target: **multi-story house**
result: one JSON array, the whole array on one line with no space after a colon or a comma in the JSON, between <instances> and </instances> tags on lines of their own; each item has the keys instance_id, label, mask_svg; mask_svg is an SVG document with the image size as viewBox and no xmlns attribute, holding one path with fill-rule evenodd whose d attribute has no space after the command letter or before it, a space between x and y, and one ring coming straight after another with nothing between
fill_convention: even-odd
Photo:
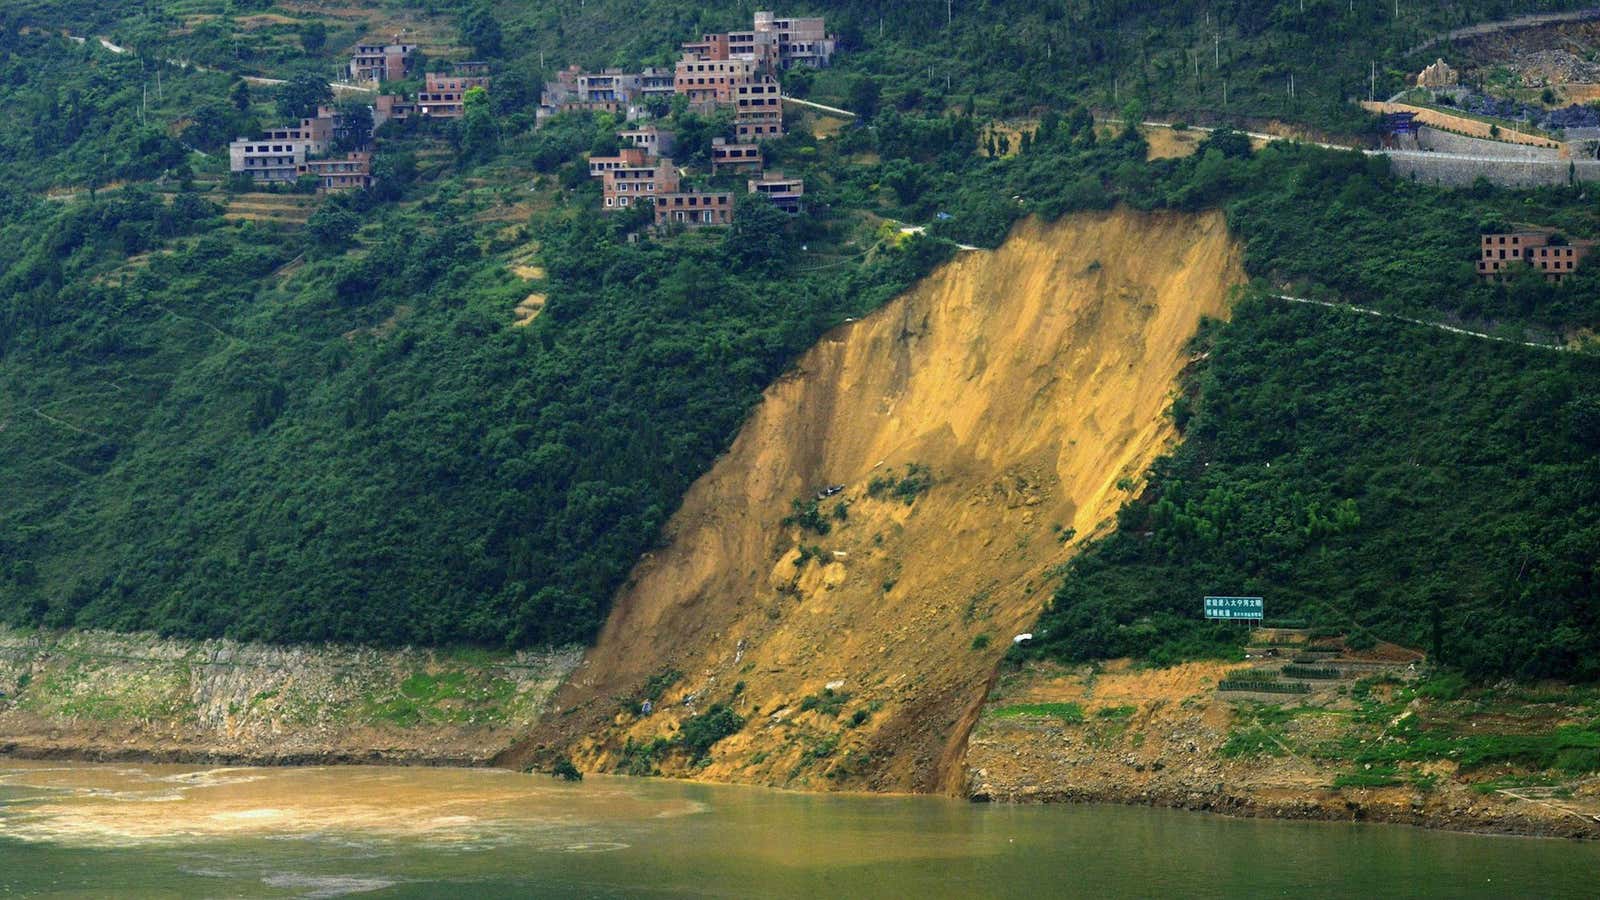
<instances>
[{"instance_id":1,"label":"multi-story house","mask_svg":"<svg viewBox=\"0 0 1600 900\"><path fill-rule=\"evenodd\" d=\"M763 166L763 157L759 145L752 143L728 143L724 138L713 138L711 151L712 173L716 174L722 169L741 170L760 170Z\"/></svg>"},{"instance_id":2,"label":"multi-story house","mask_svg":"<svg viewBox=\"0 0 1600 900\"><path fill-rule=\"evenodd\" d=\"M591 177L600 178L608 170L624 168L636 168L645 166L652 155L646 148L630 146L621 148L615 156L591 156L588 161L589 173Z\"/></svg>"},{"instance_id":3,"label":"multi-story house","mask_svg":"<svg viewBox=\"0 0 1600 900\"><path fill-rule=\"evenodd\" d=\"M736 59L708 60L686 53L675 67L675 92L686 97L692 106L729 105L733 103L736 86L750 83L755 77L756 65L753 61Z\"/></svg>"},{"instance_id":4,"label":"multi-story house","mask_svg":"<svg viewBox=\"0 0 1600 900\"><path fill-rule=\"evenodd\" d=\"M775 79L764 76L745 84L736 85L734 89L735 129L737 139L741 142L750 143L783 137L783 117L781 88Z\"/></svg>"},{"instance_id":5,"label":"multi-story house","mask_svg":"<svg viewBox=\"0 0 1600 900\"><path fill-rule=\"evenodd\" d=\"M415 105L420 115L442 118L460 118L465 114L464 95L473 88L488 88L491 79L486 75L476 75L466 76L453 74L427 73L424 86L418 93Z\"/></svg>"},{"instance_id":6,"label":"multi-story house","mask_svg":"<svg viewBox=\"0 0 1600 900\"><path fill-rule=\"evenodd\" d=\"M1480 257L1475 265L1479 276L1489 280L1501 280L1508 274L1507 268L1519 264L1524 264L1543 274L1547 281L1558 283L1576 271L1597 242L1586 240L1576 240L1565 242L1551 242L1556 233L1551 229L1482 234L1480 241Z\"/></svg>"},{"instance_id":7,"label":"multi-story house","mask_svg":"<svg viewBox=\"0 0 1600 900\"><path fill-rule=\"evenodd\" d=\"M646 125L641 127L617 132L618 138L623 141L625 146L641 149L651 156L671 156L675 149L675 136L673 132L660 129L654 125ZM593 159L591 159L591 175L593 172Z\"/></svg>"},{"instance_id":8,"label":"multi-story house","mask_svg":"<svg viewBox=\"0 0 1600 900\"><path fill-rule=\"evenodd\" d=\"M756 11L753 23L755 33L775 35L777 43L777 53L780 67L785 68L798 65L820 68L828 65L837 46L837 40L826 32L824 19L820 17L780 17L768 11Z\"/></svg>"},{"instance_id":9,"label":"multi-story house","mask_svg":"<svg viewBox=\"0 0 1600 900\"><path fill-rule=\"evenodd\" d=\"M786 178L781 171L771 171L747 180L748 193L763 196L772 202L774 206L792 215L801 213L804 190L804 181L798 178Z\"/></svg>"},{"instance_id":10,"label":"multi-story house","mask_svg":"<svg viewBox=\"0 0 1600 900\"><path fill-rule=\"evenodd\" d=\"M606 210L623 209L646 202L655 202L658 197L678 191L681 182L676 168L671 159L657 159L638 166L629 165L607 168L601 172L603 205Z\"/></svg>"},{"instance_id":11,"label":"multi-story house","mask_svg":"<svg viewBox=\"0 0 1600 900\"><path fill-rule=\"evenodd\" d=\"M733 217L733 194L726 192L687 191L659 194L655 197L654 215L657 228L673 225L689 228L731 224Z\"/></svg>"},{"instance_id":12,"label":"multi-story house","mask_svg":"<svg viewBox=\"0 0 1600 900\"><path fill-rule=\"evenodd\" d=\"M363 151L347 153L345 157L306 161L300 165L298 174L302 176L310 175L317 178L319 192L333 192L369 188L374 182L371 169L372 153Z\"/></svg>"},{"instance_id":13,"label":"multi-story house","mask_svg":"<svg viewBox=\"0 0 1600 900\"><path fill-rule=\"evenodd\" d=\"M618 114L631 121L642 114L640 103L645 94L645 84L648 79L655 95L666 94L664 85L665 73L660 70L647 70L647 74L626 73L618 69L607 69L597 73L585 73L575 64L558 73L555 79L545 83L536 117L541 120L558 113L585 110Z\"/></svg>"},{"instance_id":14,"label":"multi-story house","mask_svg":"<svg viewBox=\"0 0 1600 900\"><path fill-rule=\"evenodd\" d=\"M413 55L418 47L397 42L392 44L359 44L354 48L348 68L349 76L352 81L360 83L375 83L403 79L411 73Z\"/></svg>"},{"instance_id":15,"label":"multi-story house","mask_svg":"<svg viewBox=\"0 0 1600 900\"><path fill-rule=\"evenodd\" d=\"M249 174L256 182L292 182L298 179L300 166L310 157L327 153L333 137L334 112L323 106L316 116L302 119L298 125L264 131L258 139L239 138L229 144L230 172Z\"/></svg>"}]
</instances>

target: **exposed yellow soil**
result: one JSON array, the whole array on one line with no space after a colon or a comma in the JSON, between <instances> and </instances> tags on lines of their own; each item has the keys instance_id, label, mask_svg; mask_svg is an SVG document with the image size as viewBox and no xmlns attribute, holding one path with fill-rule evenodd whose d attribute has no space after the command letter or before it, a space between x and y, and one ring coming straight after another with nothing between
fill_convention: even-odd
<instances>
[{"instance_id":1,"label":"exposed yellow soil","mask_svg":"<svg viewBox=\"0 0 1600 900\"><path fill-rule=\"evenodd\" d=\"M1183 158L1193 154L1207 133L1192 130L1176 131L1170 128L1146 127L1141 129L1148 144L1147 159Z\"/></svg>"},{"instance_id":2,"label":"exposed yellow soil","mask_svg":"<svg viewBox=\"0 0 1600 900\"><path fill-rule=\"evenodd\" d=\"M526 326L532 323L542 311L547 297L540 293L534 293L529 295L514 308L514 327Z\"/></svg>"},{"instance_id":3,"label":"exposed yellow soil","mask_svg":"<svg viewBox=\"0 0 1600 900\"><path fill-rule=\"evenodd\" d=\"M825 140L837 136L849 122L848 118L815 113L808 116L812 133L818 140Z\"/></svg>"},{"instance_id":4,"label":"exposed yellow soil","mask_svg":"<svg viewBox=\"0 0 1600 900\"><path fill-rule=\"evenodd\" d=\"M1033 134L1039 125L1035 119L1010 122L992 122L978 140L981 155L1008 157L1020 154L1022 146L1022 138L1024 134ZM988 141L991 135L995 143L995 153L991 154L988 147ZM1004 152L1001 152L1001 140L1005 141Z\"/></svg>"},{"instance_id":5,"label":"exposed yellow soil","mask_svg":"<svg viewBox=\"0 0 1600 900\"><path fill-rule=\"evenodd\" d=\"M291 224L304 224L315 211L316 199L312 197L263 193L243 193L227 201L224 217L230 220L242 220L272 222Z\"/></svg>"},{"instance_id":6,"label":"exposed yellow soil","mask_svg":"<svg viewBox=\"0 0 1600 900\"><path fill-rule=\"evenodd\" d=\"M747 720L742 731L717 743L703 769L671 751L656 754L664 773L792 786L959 792L968 733L1010 638L1031 625L1054 587L1050 573L1085 537L1102 530L1151 462L1176 436L1165 411L1200 318L1225 315L1227 290L1244 279L1222 215L1145 214L1122 210L1045 223L1025 220L998 251L964 253L876 314L830 333L772 386L725 456L689 490L660 551L643 559L617 598L601 636L554 702L562 708L501 762L516 766L569 753L586 771L619 769L627 742L673 737L681 720L725 702ZM911 462L930 468L936 484L911 505L866 491L873 478L904 471ZM793 502L834 484L844 489L820 504L833 526L826 537L781 524ZM682 672L648 717L634 703L648 677L666 670ZM800 706L829 686L847 698L833 714ZM798 564L799 545L816 548L822 556ZM830 517L842 500L850 504L844 521Z\"/></svg>"}]
</instances>

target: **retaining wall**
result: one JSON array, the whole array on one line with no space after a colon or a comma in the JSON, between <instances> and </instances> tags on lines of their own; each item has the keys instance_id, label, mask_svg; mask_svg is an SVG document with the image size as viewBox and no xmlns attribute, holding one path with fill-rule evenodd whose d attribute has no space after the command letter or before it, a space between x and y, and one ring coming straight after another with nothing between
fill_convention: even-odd
<instances>
[{"instance_id":1,"label":"retaining wall","mask_svg":"<svg viewBox=\"0 0 1600 900\"><path fill-rule=\"evenodd\" d=\"M1420 126L1416 139L1417 149L1438 152L1490 158L1529 160L1559 160L1561 155L1560 149L1523 145L1470 137L1445 131L1427 126Z\"/></svg>"},{"instance_id":2,"label":"retaining wall","mask_svg":"<svg viewBox=\"0 0 1600 900\"><path fill-rule=\"evenodd\" d=\"M1600 181L1600 160L1535 160L1495 159L1429 152L1395 150L1381 153L1390 159L1393 170L1397 175L1422 182L1454 187L1469 187L1480 177L1495 185L1517 188L1568 184L1573 176L1579 181Z\"/></svg>"}]
</instances>

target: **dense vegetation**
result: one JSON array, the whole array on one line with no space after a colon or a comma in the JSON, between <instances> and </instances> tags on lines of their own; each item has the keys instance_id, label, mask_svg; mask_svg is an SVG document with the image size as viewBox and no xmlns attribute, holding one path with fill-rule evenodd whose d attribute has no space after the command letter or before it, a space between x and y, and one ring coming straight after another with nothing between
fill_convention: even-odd
<instances>
[{"instance_id":1,"label":"dense vegetation","mask_svg":"<svg viewBox=\"0 0 1600 900\"><path fill-rule=\"evenodd\" d=\"M1270 614L1420 646L1475 675L1600 677L1600 573L1594 568L1600 536L1600 359L1513 347L1316 307L1256 299L1238 305L1232 322L1201 339L1211 356L1199 378L1183 445L1154 469L1149 489L1122 511L1117 532L1077 559L1041 626L1040 652L1080 659L1130 654L1170 660L1238 640L1239 628L1196 622L1202 594L1265 595Z\"/></svg>"}]
</instances>

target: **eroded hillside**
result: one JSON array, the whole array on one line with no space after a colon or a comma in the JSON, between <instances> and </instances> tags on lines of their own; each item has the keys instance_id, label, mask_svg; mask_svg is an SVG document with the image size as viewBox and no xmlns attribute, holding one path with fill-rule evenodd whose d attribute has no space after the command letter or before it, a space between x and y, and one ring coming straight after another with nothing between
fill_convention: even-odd
<instances>
[{"instance_id":1,"label":"eroded hillside","mask_svg":"<svg viewBox=\"0 0 1600 900\"><path fill-rule=\"evenodd\" d=\"M1149 464L1175 437L1166 410L1200 318L1224 314L1226 293L1244 277L1221 215L1144 214L1123 210L1019 225L999 251L966 253L872 316L832 332L767 392L727 454L690 490L669 526L665 548L640 561L598 640L554 701L562 711L502 761L522 764L568 752L583 770L650 771L781 785L930 791L958 789L966 739L997 663L1015 633L1028 629L1053 588L1050 571L1108 522ZM678 737L682 722L716 704L729 706L744 723L699 761ZM784 521L835 484L843 489L820 500L808 525ZM904 479L915 470L932 476L926 491ZM657 698L648 716L638 706L647 695Z\"/></svg>"}]
</instances>

